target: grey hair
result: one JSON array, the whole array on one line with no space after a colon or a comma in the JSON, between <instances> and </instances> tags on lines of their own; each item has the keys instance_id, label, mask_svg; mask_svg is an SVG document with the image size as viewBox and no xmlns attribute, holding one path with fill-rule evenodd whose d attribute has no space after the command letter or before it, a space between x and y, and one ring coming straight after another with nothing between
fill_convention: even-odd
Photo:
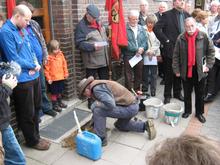
<instances>
[{"instance_id":1,"label":"grey hair","mask_svg":"<svg viewBox=\"0 0 220 165\"><path fill-rule=\"evenodd\" d=\"M186 22L191 21L195 22L196 24L196 20L192 17L189 17L184 20L184 24L186 24Z\"/></svg>"},{"instance_id":2,"label":"grey hair","mask_svg":"<svg viewBox=\"0 0 220 165\"><path fill-rule=\"evenodd\" d=\"M139 11L137 10L131 9L130 11L129 9L128 16L128 17L133 16L139 17Z\"/></svg>"}]
</instances>

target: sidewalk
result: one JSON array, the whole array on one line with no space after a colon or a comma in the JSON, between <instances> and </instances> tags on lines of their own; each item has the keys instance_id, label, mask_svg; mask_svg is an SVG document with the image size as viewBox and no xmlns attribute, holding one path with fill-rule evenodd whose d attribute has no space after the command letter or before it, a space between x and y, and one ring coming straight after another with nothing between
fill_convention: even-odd
<instances>
[{"instance_id":1,"label":"sidewalk","mask_svg":"<svg viewBox=\"0 0 220 165\"><path fill-rule=\"evenodd\" d=\"M77 154L75 150L71 150L67 148L62 148L60 144L52 143L51 148L47 151L39 151L28 148L22 145L23 150L26 156L27 162L28 165L70 165L74 164L79 165L146 165L145 160L147 153L151 153L154 145L169 137L176 137L184 133L193 134L200 134L205 135L215 140L220 142L220 132L218 131L220 124L220 104L219 100L220 96L219 94L213 103L208 104L205 106L207 118L206 117L207 121L204 125L197 121L193 114L187 119L180 119L179 125L173 128L169 125L165 124L163 119L163 115L161 112L160 118L155 120L155 124L157 131L157 137L153 141L149 141L147 133L121 132L114 128L113 124L115 119L108 118L107 122L107 126L111 131L107 133L109 134L107 147L103 147L103 151L102 158L97 161L92 161ZM165 86L158 85L156 97L157 97L163 100L163 87ZM139 112L138 117L139 119L146 120L145 112ZM172 99L171 102L178 102L182 107L184 103L174 99ZM86 106L82 104L81 106ZM193 104L194 107L194 101Z\"/></svg>"}]
</instances>

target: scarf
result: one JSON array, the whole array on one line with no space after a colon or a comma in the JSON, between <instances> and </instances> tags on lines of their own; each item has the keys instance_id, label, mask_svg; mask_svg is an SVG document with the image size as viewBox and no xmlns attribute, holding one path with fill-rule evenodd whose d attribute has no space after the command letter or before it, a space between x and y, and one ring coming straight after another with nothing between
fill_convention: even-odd
<instances>
[{"instance_id":1,"label":"scarf","mask_svg":"<svg viewBox=\"0 0 220 165\"><path fill-rule=\"evenodd\" d=\"M98 24L96 20L94 20L94 21L90 23L89 27L96 29L100 31L101 27L99 23Z\"/></svg>"},{"instance_id":2,"label":"scarf","mask_svg":"<svg viewBox=\"0 0 220 165\"><path fill-rule=\"evenodd\" d=\"M186 31L185 35L186 39L188 42L188 70L187 77L190 78L192 77L192 69L195 64L196 56L196 45L195 43L196 37L198 33L198 29L197 28L193 35L189 35Z\"/></svg>"}]
</instances>

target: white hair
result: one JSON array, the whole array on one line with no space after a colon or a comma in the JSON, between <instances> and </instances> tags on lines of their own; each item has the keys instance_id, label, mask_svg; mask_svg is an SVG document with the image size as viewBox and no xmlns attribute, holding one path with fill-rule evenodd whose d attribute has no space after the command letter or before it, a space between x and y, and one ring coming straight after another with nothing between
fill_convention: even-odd
<instances>
[{"instance_id":1,"label":"white hair","mask_svg":"<svg viewBox=\"0 0 220 165\"><path fill-rule=\"evenodd\" d=\"M149 6L149 4L147 0L140 0L140 5L145 5L145 4Z\"/></svg>"},{"instance_id":2,"label":"white hair","mask_svg":"<svg viewBox=\"0 0 220 165\"><path fill-rule=\"evenodd\" d=\"M168 6L166 2L160 2L158 6L161 7L159 6L164 6L167 10Z\"/></svg>"},{"instance_id":3,"label":"white hair","mask_svg":"<svg viewBox=\"0 0 220 165\"><path fill-rule=\"evenodd\" d=\"M128 17L133 16L139 17L139 11L137 10L132 10L134 9L130 10L129 9L128 16Z\"/></svg>"},{"instance_id":4,"label":"white hair","mask_svg":"<svg viewBox=\"0 0 220 165\"><path fill-rule=\"evenodd\" d=\"M210 5L211 6L215 5L219 5L219 2L215 0L211 2Z\"/></svg>"}]
</instances>

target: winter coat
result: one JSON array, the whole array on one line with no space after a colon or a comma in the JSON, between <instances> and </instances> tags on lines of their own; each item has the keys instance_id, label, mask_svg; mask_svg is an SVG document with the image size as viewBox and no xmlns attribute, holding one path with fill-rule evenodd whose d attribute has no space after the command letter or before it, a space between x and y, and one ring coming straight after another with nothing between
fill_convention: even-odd
<instances>
[{"instance_id":1,"label":"winter coat","mask_svg":"<svg viewBox=\"0 0 220 165\"><path fill-rule=\"evenodd\" d=\"M1 84L0 85L0 130L2 130L8 127L10 122L11 114L11 110L9 105L7 99L12 93L11 87L10 89L8 86Z\"/></svg>"},{"instance_id":2,"label":"winter coat","mask_svg":"<svg viewBox=\"0 0 220 165\"><path fill-rule=\"evenodd\" d=\"M105 29L104 27L101 27L100 30L90 27L90 25L88 21L87 22L86 17L84 17L78 24L76 27L75 32L75 36L74 36L76 48L78 48L79 49L82 56L82 59L85 67L91 69L95 69L107 66L109 62L108 51L107 46L103 46L100 50L95 50L94 44L96 43L94 42L99 42L106 41L107 43L107 38L106 34Z\"/></svg>"},{"instance_id":3,"label":"winter coat","mask_svg":"<svg viewBox=\"0 0 220 165\"><path fill-rule=\"evenodd\" d=\"M138 26L137 29L138 27L137 36L137 44L136 41L135 36L133 31L130 27L128 23L126 26L126 27L128 42L128 46L121 49L122 51L123 56L129 59L133 57L133 56L137 54L136 53L140 47L144 48L145 52L148 49L147 38L145 29L140 25L136 25Z\"/></svg>"},{"instance_id":4,"label":"winter coat","mask_svg":"<svg viewBox=\"0 0 220 165\"><path fill-rule=\"evenodd\" d=\"M68 76L69 75L67 67L67 63L64 56L62 52L60 51L58 54L54 55L49 54L47 64L45 66L45 71L44 69L46 80L49 81L47 80L57 81L66 79Z\"/></svg>"},{"instance_id":5,"label":"winter coat","mask_svg":"<svg viewBox=\"0 0 220 165\"><path fill-rule=\"evenodd\" d=\"M196 64L198 75L198 81L199 81L207 75L203 72L203 66L205 60L206 66L210 69L211 69L214 63L215 59L215 52L212 41L208 38L207 34L206 34L203 32L199 31L197 36L196 39ZM187 76L188 60L188 44L185 35L185 33L182 33L177 39L177 41L174 50L172 62L172 65L174 73L180 73L181 78L184 80L185 80Z\"/></svg>"}]
</instances>

